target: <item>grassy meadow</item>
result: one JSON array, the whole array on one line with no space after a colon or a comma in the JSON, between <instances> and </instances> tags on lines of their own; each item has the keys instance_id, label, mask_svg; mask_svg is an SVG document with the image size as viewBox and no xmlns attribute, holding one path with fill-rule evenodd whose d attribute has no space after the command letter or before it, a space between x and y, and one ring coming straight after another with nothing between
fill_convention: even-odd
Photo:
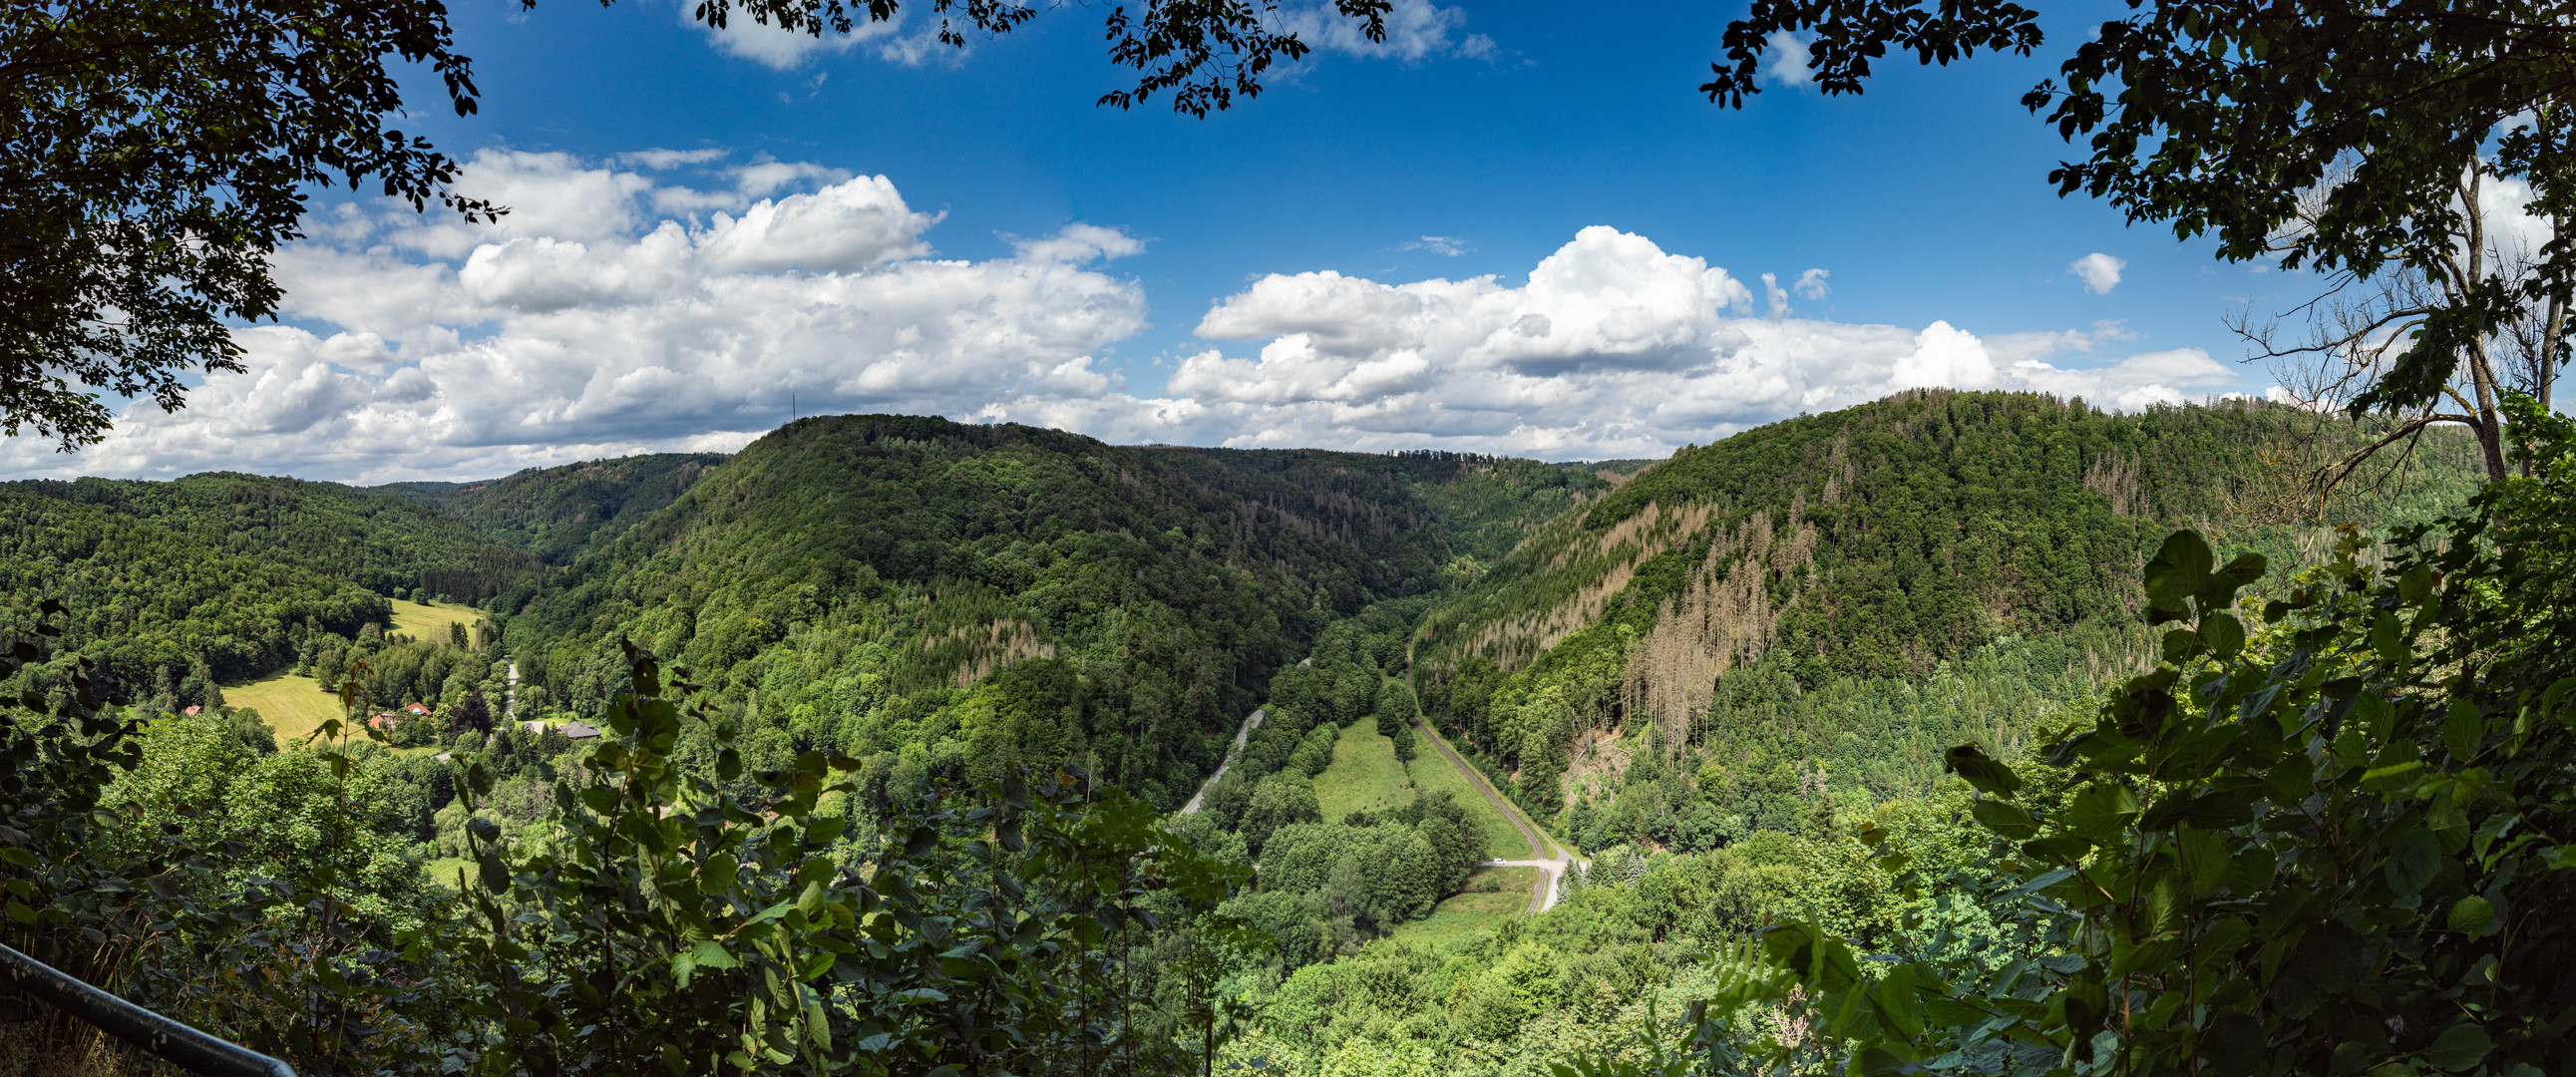
<instances>
[{"instance_id":1,"label":"grassy meadow","mask_svg":"<svg viewBox=\"0 0 2576 1077\"><path fill-rule=\"evenodd\" d=\"M1494 859L1549 858L1568 855L1544 830L1538 827L1515 805L1506 800L1502 809L1510 815L1501 822L1506 837L1496 840ZM1490 809L1494 804L1477 792L1474 780L1452 766L1443 768L1443 773L1466 791L1458 794L1463 802L1469 793L1475 793L1474 800ZM1519 829L1510 825L1513 818L1525 825L1548 847L1527 852L1528 846ZM1436 744L1425 742L1416 760L1436 758L1446 761ZM1426 736L1428 741L1447 742L1425 723L1416 727L1418 736ZM1439 788L1429 784L1426 771L1426 788Z\"/></svg>"},{"instance_id":2,"label":"grassy meadow","mask_svg":"<svg viewBox=\"0 0 2576 1077\"><path fill-rule=\"evenodd\" d=\"M459 881L459 870L465 872L468 879L472 878L477 869L472 861L459 858L440 857L426 860L422 866L424 877L432 883L454 890Z\"/></svg>"},{"instance_id":3,"label":"grassy meadow","mask_svg":"<svg viewBox=\"0 0 2576 1077\"><path fill-rule=\"evenodd\" d=\"M444 638L450 624L463 624L469 628L486 615L481 610L461 604L443 603L423 603L397 599L392 602L394 614L391 631L421 639L437 640Z\"/></svg>"},{"instance_id":4,"label":"grassy meadow","mask_svg":"<svg viewBox=\"0 0 2576 1077\"><path fill-rule=\"evenodd\" d=\"M1418 748L1416 757L1409 765L1414 785L1420 794L1448 791L1487 837L1487 857L1495 859L1536 858L1518 829L1492 805L1473 783L1432 746L1426 743Z\"/></svg>"},{"instance_id":5,"label":"grassy meadow","mask_svg":"<svg viewBox=\"0 0 2576 1077\"><path fill-rule=\"evenodd\" d=\"M299 741L326 721L343 716L336 694L325 691L312 677L280 674L243 685L222 687L225 702L228 706L253 708L274 731L281 746Z\"/></svg>"},{"instance_id":6,"label":"grassy meadow","mask_svg":"<svg viewBox=\"0 0 2576 1077\"><path fill-rule=\"evenodd\" d=\"M226 705L253 708L274 729L281 747L301 740L326 721L343 716L336 696L309 676L278 674L245 684L222 686ZM424 639L444 639L449 624L471 625L485 616L481 610L460 604L424 603L394 599L392 632Z\"/></svg>"},{"instance_id":7,"label":"grassy meadow","mask_svg":"<svg viewBox=\"0 0 2576 1077\"><path fill-rule=\"evenodd\" d=\"M1380 811L1409 804L1416 794L1403 763L1396 758L1392 740L1377 733L1373 721L1362 720L1342 729L1332 764L1313 780L1323 820L1338 821L1354 810Z\"/></svg>"},{"instance_id":8,"label":"grassy meadow","mask_svg":"<svg viewBox=\"0 0 2576 1077\"><path fill-rule=\"evenodd\" d=\"M1531 888L1546 878L1541 869L1520 867L1480 867L1470 878L1464 891L1440 902L1428 918L1397 925L1390 934L1395 941L1438 949L1447 943L1479 933L1493 932L1524 913L1529 907ZM1501 887L1496 893L1481 892L1488 878L1499 878Z\"/></svg>"}]
</instances>

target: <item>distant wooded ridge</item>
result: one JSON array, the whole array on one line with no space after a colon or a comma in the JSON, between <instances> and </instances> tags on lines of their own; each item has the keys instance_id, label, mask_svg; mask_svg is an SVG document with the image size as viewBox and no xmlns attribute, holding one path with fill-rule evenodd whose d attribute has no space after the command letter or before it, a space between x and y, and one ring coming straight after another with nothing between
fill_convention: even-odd
<instances>
[{"instance_id":1,"label":"distant wooded ridge","mask_svg":"<svg viewBox=\"0 0 2576 1077\"><path fill-rule=\"evenodd\" d=\"M2360 426L2257 403L2172 407L2119 416L2043 395L1918 391L1840 412L1785 420L1654 461L1545 462L1465 453L1117 446L1063 431L885 415L808 417L731 454L656 454L528 470L496 480L367 487L217 472L170 481L27 481L0 486L11 603L57 594L75 611L67 642L141 684L203 670L223 682L287 669L319 634L352 640L379 596L456 600L489 610L541 708L586 718L620 687L622 639L704 672L747 708L754 696L806 708L795 742L885 749L951 736L904 717L919 691L958 691L1022 662L1058 663L1075 693L1042 709L1082 716L1042 732L977 732L1006 756L1114 749L1101 770L1158 803L1184 798L1279 666L1307 653L1323 626L1384 599L1440 595L1418 632L1426 703L1475 751L1519 774L1528 736L1466 714L1493 675L1548 676L1612 645L1541 738L1562 754L1585 725L1632 711L1705 714L1717 667L1773 666L1809 688L1841 675L1919 675L1992 639L2076 629L2126 607L2139 545L2180 522L2291 542L2307 530L2256 520L2305 443L2360 437ZM2415 512L2457 500L2469 480L2455 439L2433 438L2416 455L2412 483L2338 513Z\"/></svg>"}]
</instances>

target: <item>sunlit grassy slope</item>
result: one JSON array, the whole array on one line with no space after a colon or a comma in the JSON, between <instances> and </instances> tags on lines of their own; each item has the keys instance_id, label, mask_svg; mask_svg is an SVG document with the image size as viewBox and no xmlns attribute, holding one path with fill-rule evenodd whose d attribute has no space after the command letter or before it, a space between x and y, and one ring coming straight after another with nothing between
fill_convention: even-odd
<instances>
[{"instance_id":1,"label":"sunlit grassy slope","mask_svg":"<svg viewBox=\"0 0 2576 1077\"><path fill-rule=\"evenodd\" d=\"M394 615L393 631L425 640L442 640L450 623L459 623L469 627L484 616L483 611L461 604L412 602L405 600L394 600L392 604Z\"/></svg>"},{"instance_id":2,"label":"sunlit grassy slope","mask_svg":"<svg viewBox=\"0 0 2576 1077\"><path fill-rule=\"evenodd\" d=\"M1479 869L1469 880L1464 891L1441 901L1427 919L1396 925L1390 935L1398 942L1436 948L1469 935L1497 930L1529 908L1530 888L1544 877L1540 869L1513 867ZM1501 891L1493 893L1480 892L1487 878L1500 878Z\"/></svg>"},{"instance_id":3,"label":"sunlit grassy slope","mask_svg":"<svg viewBox=\"0 0 2576 1077\"><path fill-rule=\"evenodd\" d=\"M1517 859L1535 856L1516 828L1442 755L1429 744L1421 744L1409 768L1417 793L1424 794L1447 790L1486 837L1486 856L1495 859Z\"/></svg>"},{"instance_id":4,"label":"sunlit grassy slope","mask_svg":"<svg viewBox=\"0 0 2576 1077\"><path fill-rule=\"evenodd\" d=\"M222 691L226 705L255 708L263 720L274 729L281 746L300 740L326 721L341 716L337 695L323 691L312 677L280 674L245 685L224 687Z\"/></svg>"},{"instance_id":5,"label":"sunlit grassy slope","mask_svg":"<svg viewBox=\"0 0 2576 1077\"><path fill-rule=\"evenodd\" d=\"M458 886L460 869L470 879L476 870L473 862L459 858L434 858L423 863L423 876L432 883L454 889Z\"/></svg>"},{"instance_id":6,"label":"sunlit grassy slope","mask_svg":"<svg viewBox=\"0 0 2576 1077\"><path fill-rule=\"evenodd\" d=\"M301 740L325 721L342 716L336 695L325 690L312 677L279 674L246 684L222 687L227 705L254 708L276 732L279 743L285 745ZM394 600L394 632L424 639L443 639L451 622L470 626L485 615L482 611L462 604L428 603Z\"/></svg>"},{"instance_id":7,"label":"sunlit grassy slope","mask_svg":"<svg viewBox=\"0 0 2576 1077\"><path fill-rule=\"evenodd\" d=\"M1486 838L1488 858L1511 859L1531 855L1516 829L1439 754L1425 745L1409 766L1396 758L1392 740L1377 733L1372 720L1363 720L1342 730L1331 766L1313 780L1323 819L1338 822L1354 809L1377 811L1405 806L1422 793L1448 790Z\"/></svg>"},{"instance_id":8,"label":"sunlit grassy slope","mask_svg":"<svg viewBox=\"0 0 2576 1077\"><path fill-rule=\"evenodd\" d=\"M1363 720L1343 729L1330 767L1315 778L1314 785L1324 820L1339 821L1353 810L1379 811L1409 805L1415 794L1403 765L1395 756L1392 739L1378 734L1372 721Z\"/></svg>"}]
</instances>

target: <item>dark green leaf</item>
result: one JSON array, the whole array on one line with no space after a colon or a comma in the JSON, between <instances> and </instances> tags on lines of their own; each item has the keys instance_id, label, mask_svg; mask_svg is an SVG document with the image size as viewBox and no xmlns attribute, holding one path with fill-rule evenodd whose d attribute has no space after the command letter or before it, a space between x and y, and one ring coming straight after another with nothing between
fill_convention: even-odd
<instances>
[{"instance_id":1,"label":"dark green leaf","mask_svg":"<svg viewBox=\"0 0 2576 1077\"><path fill-rule=\"evenodd\" d=\"M2214 612L2203 618L2199 630L2200 637L2220 660L2232 659L2241 649L2247 634L2241 623L2229 612Z\"/></svg>"},{"instance_id":2,"label":"dark green leaf","mask_svg":"<svg viewBox=\"0 0 2576 1077\"><path fill-rule=\"evenodd\" d=\"M2225 882L2229 861L2230 843L2227 836L2216 831L2184 827L2175 832L2177 860L2182 874L2182 883L2187 893L2194 899L2202 899L2214 894Z\"/></svg>"},{"instance_id":3,"label":"dark green leaf","mask_svg":"<svg viewBox=\"0 0 2576 1077\"><path fill-rule=\"evenodd\" d=\"M2473 938L2482 937L2494 919L2494 910L2492 905L2484 896L2470 895L2455 903L2448 915L2446 925L2448 929L2466 934Z\"/></svg>"},{"instance_id":4,"label":"dark green leaf","mask_svg":"<svg viewBox=\"0 0 2576 1077\"><path fill-rule=\"evenodd\" d=\"M1903 1059L1881 1046L1872 1045L1862 1050L1855 1061L1854 1068L1864 1077L1896 1077L1913 1072Z\"/></svg>"},{"instance_id":5,"label":"dark green leaf","mask_svg":"<svg viewBox=\"0 0 2576 1077\"><path fill-rule=\"evenodd\" d=\"M2082 791L2055 820L2074 834L2098 844L2108 844L2120 840L2125 829L2139 813L2140 806L2134 793L2120 784L2105 781L2094 784Z\"/></svg>"},{"instance_id":6,"label":"dark green leaf","mask_svg":"<svg viewBox=\"0 0 2576 1077\"><path fill-rule=\"evenodd\" d=\"M1945 769L1957 774L1976 788L1988 794L2009 799L2020 787L2021 781L2008 766L1987 756L1976 745L1962 745L1950 749L1945 755Z\"/></svg>"},{"instance_id":7,"label":"dark green leaf","mask_svg":"<svg viewBox=\"0 0 2576 1077\"><path fill-rule=\"evenodd\" d=\"M2407 650L2398 621L2393 613L2382 610L2374 617L2368 635L2369 643L2383 662L2394 666L2406 656Z\"/></svg>"},{"instance_id":8,"label":"dark green leaf","mask_svg":"<svg viewBox=\"0 0 2576 1077\"><path fill-rule=\"evenodd\" d=\"M2391 843L2385 873L2389 885L2401 897L2420 893L2438 871L2441 858L2440 845L2435 835L2418 827L2398 835Z\"/></svg>"},{"instance_id":9,"label":"dark green leaf","mask_svg":"<svg viewBox=\"0 0 2576 1077\"><path fill-rule=\"evenodd\" d=\"M2455 760L2465 763L2477 756L2484 731L2484 720L2475 702L2464 699L2451 702L2442 730L2444 745Z\"/></svg>"},{"instance_id":10,"label":"dark green leaf","mask_svg":"<svg viewBox=\"0 0 2576 1077\"><path fill-rule=\"evenodd\" d=\"M2198 1055L2208 1064L2204 1072L2213 1077L2247 1077L2264 1064L2267 1044L2263 1026L2252 1014L2231 1012L2212 1019L2200 1038Z\"/></svg>"},{"instance_id":11,"label":"dark green leaf","mask_svg":"<svg viewBox=\"0 0 2576 1077\"><path fill-rule=\"evenodd\" d=\"M2156 609L2176 613L2185 612L2185 602L2207 583L2214 558L2205 540L2193 530L2179 530L2169 536L2155 556L2144 568L2143 579L2149 603Z\"/></svg>"},{"instance_id":12,"label":"dark green leaf","mask_svg":"<svg viewBox=\"0 0 2576 1077\"><path fill-rule=\"evenodd\" d=\"M2109 1012L2105 986L2102 981L2087 975L2076 980L2061 995L2067 1028L2080 1037L2089 1037L2092 1032L2102 1026Z\"/></svg>"},{"instance_id":13,"label":"dark green leaf","mask_svg":"<svg viewBox=\"0 0 2576 1077\"><path fill-rule=\"evenodd\" d=\"M2466 1071L2478 1066L2492 1050L2493 1042L2484 1029L2473 1023L2464 1021L2443 1031L2426 1052L2424 1059L2435 1067L2452 1072Z\"/></svg>"},{"instance_id":14,"label":"dark green leaf","mask_svg":"<svg viewBox=\"0 0 2576 1077\"><path fill-rule=\"evenodd\" d=\"M2037 823L2028 813L2020 808L1998 800L1980 800L1971 805L1970 812L1980 824L2001 837L2012 840L2025 840L2037 835Z\"/></svg>"}]
</instances>

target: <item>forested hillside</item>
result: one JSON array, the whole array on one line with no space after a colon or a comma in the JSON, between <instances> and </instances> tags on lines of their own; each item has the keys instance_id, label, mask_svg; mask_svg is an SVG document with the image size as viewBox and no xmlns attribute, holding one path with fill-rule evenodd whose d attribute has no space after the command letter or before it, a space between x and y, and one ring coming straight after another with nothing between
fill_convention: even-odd
<instances>
[{"instance_id":1,"label":"forested hillside","mask_svg":"<svg viewBox=\"0 0 2576 1077\"><path fill-rule=\"evenodd\" d=\"M1980 826L2015 819L1942 778L1963 743L2029 761L2041 730L2202 637L2149 634L2143 578L2172 563L2177 524L2295 564L2328 547L2360 579L2384 547L2284 525L2264 501L2288 443L2368 434L2250 404L2111 415L2036 395L1919 393L1754 430L1655 464L1562 465L1464 456L1112 446L1056 431L871 415L801 420L728 457L642 457L526 472L493 482L358 490L216 474L169 484L23 484L0 492L10 639L42 642L0 699L36 688L46 714L8 727L38 758L96 769L6 809L46 859L96 871L20 881L71 924L151 941L108 954L42 922L12 937L229 1035L359 1072L426 1072L454 1054L623 1073L762 1028L770 1064L912 1073L884 1059L973 1057L1022 1072L1197 1072L1213 1062L1305 1075L1543 1072L1552 1063L1623 1056L1729 986L1690 956L1780 922L1977 977L2055 946L2000 905L1952 899L1993 878ZM277 925L364 992L356 1038L301 1021L293 984L228 980L269 937L246 928L150 935L166 897L209 924ZM215 680L291 669L297 692L337 682L382 725L286 737L214 692ZM2474 462L2459 444L2427 440L2401 482L2330 506L2351 523L2423 521L2466 494ZM421 573L466 554L511 568L478 610L397 606L375 590L426 598ZM1793 997L1724 1031L1733 1050L1811 1014ZM1426 719L1528 813L1524 821L1420 733ZM86 659L114 676L131 704L91 699L72 675ZM827 1007L761 1003L790 979ZM1951 889L1907 889L1891 862ZM2247 657L2243 682L2282 675Z\"/></svg>"},{"instance_id":2,"label":"forested hillside","mask_svg":"<svg viewBox=\"0 0 2576 1077\"><path fill-rule=\"evenodd\" d=\"M221 699L217 686L297 668L325 646L339 647L394 626L391 598L477 602L539 577L545 565L480 533L474 525L409 498L336 484L228 473L208 473L165 482L103 480L25 481L0 485L0 631L30 632L39 600L60 600L69 611L61 642L135 697L176 708L210 705ZM31 675L60 692L69 668L56 661Z\"/></svg>"},{"instance_id":3,"label":"forested hillside","mask_svg":"<svg viewBox=\"0 0 2576 1077\"><path fill-rule=\"evenodd\" d=\"M1969 740L2011 751L2043 716L2110 677L2153 662L2136 574L2168 531L2190 525L2290 564L2316 555L2324 529L2263 523L2247 506L2249 488L2265 482L2295 415L2259 404L2164 408L2121 416L2034 394L1918 391L1831 414L1799 417L1675 454L1580 512L1563 516L1423 622L1415 646L1417 687L1440 728L1511 773L1525 803L1583 844L1708 849L1757 829L1794 830L1827 798L1859 805L1929 787L1946 746ZM2465 439L2428 438L2403 477L2372 497L2336 502L2338 515L2373 525L2428 518L2474 489L2475 460ZM2346 423L2333 436L2356 444L2364 430Z\"/></svg>"},{"instance_id":4,"label":"forested hillside","mask_svg":"<svg viewBox=\"0 0 2576 1077\"><path fill-rule=\"evenodd\" d=\"M1275 670L1303 655L1326 625L1378 599L1430 592L1464 547L1492 555L1522 529L1606 482L1588 474L1539 464L1463 457L1111 446L1063 432L902 417L856 416L803 420L758 441L549 580L539 592L499 604L535 705L586 714L622 687L622 639L698 672L746 722L754 743L778 758L818 746L882 760L906 782L961 778L1013 760L1078 760L1158 806L1175 807L1216 763L1220 745L1253 706Z\"/></svg>"},{"instance_id":5,"label":"forested hillside","mask_svg":"<svg viewBox=\"0 0 2576 1077\"><path fill-rule=\"evenodd\" d=\"M184 705L204 702L212 682L264 672L290 663L308 633L356 635L365 624L386 622L391 608L384 595L253 546L232 544L216 522L180 531L96 504L9 489L0 490L0 630L22 639L32 635L39 601L56 599L70 611L59 626L58 647L89 657L108 676L141 696L178 697ZM41 690L61 690L63 669L40 667Z\"/></svg>"},{"instance_id":6,"label":"forested hillside","mask_svg":"<svg viewBox=\"0 0 2576 1077\"><path fill-rule=\"evenodd\" d=\"M93 507L130 520L155 525L203 547L307 569L387 596L443 596L476 604L538 574L542 565L488 538L472 524L405 497L338 484L232 473L205 473L165 482L85 478L74 481L29 480L5 484L8 493L50 502Z\"/></svg>"},{"instance_id":7,"label":"forested hillside","mask_svg":"<svg viewBox=\"0 0 2576 1077\"><path fill-rule=\"evenodd\" d=\"M416 482L391 484L373 489L415 498L480 531L488 539L535 556L551 565L562 565L673 501L708 470L728 458L720 454L656 454L521 471L503 479L462 483Z\"/></svg>"}]
</instances>

